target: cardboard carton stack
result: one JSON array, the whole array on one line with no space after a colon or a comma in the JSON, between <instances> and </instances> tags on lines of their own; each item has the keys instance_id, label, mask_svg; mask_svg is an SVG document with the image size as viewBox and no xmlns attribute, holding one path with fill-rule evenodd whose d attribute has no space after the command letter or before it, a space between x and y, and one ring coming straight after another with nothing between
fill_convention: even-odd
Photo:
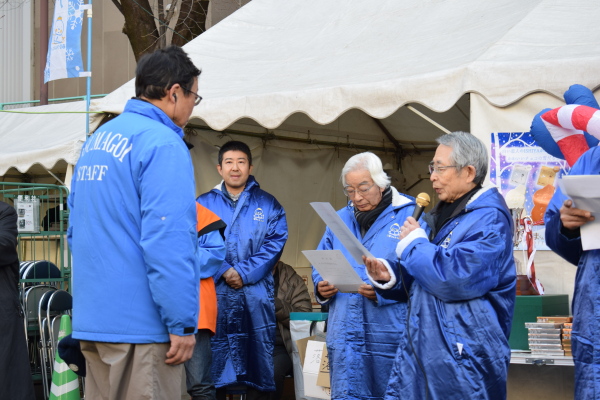
<instances>
[{"instance_id":1,"label":"cardboard carton stack","mask_svg":"<svg viewBox=\"0 0 600 400\"><path fill-rule=\"evenodd\" d=\"M568 316L542 316L537 318L537 322L533 323L525 323L528 333L528 341L529 347L533 355L571 355L570 328L572 321L572 317ZM569 328L565 328L566 324Z\"/></svg>"},{"instance_id":2,"label":"cardboard carton stack","mask_svg":"<svg viewBox=\"0 0 600 400\"><path fill-rule=\"evenodd\" d=\"M532 355L564 355L561 342L561 323L547 322L537 322L535 323L525 323L525 325L528 330L528 342Z\"/></svg>"},{"instance_id":3,"label":"cardboard carton stack","mask_svg":"<svg viewBox=\"0 0 600 400\"><path fill-rule=\"evenodd\" d=\"M572 326L572 322L567 322L563 324L562 335L562 344L565 355L566 356L572 356L571 339Z\"/></svg>"}]
</instances>

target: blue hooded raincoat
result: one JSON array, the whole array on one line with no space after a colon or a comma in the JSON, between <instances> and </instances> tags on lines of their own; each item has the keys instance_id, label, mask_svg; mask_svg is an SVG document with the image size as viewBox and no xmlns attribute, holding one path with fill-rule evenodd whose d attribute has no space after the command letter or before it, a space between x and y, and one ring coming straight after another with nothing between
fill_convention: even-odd
<instances>
[{"instance_id":1,"label":"blue hooded raincoat","mask_svg":"<svg viewBox=\"0 0 600 400\"><path fill-rule=\"evenodd\" d=\"M414 279L410 292L409 325L399 347L385 399L403 399L424 400L427 386L430 400L505 399L507 373L510 360L510 349L508 341L512 320L516 290L516 275L513 253L511 216L503 198L495 187L481 188L469 201L464 209L447 221L430 243L423 228L413 231L398 244L397 253L402 266ZM390 262L396 275L399 271L398 259ZM394 292L405 291L396 285Z\"/></svg>"},{"instance_id":2,"label":"blue hooded raincoat","mask_svg":"<svg viewBox=\"0 0 600 400\"><path fill-rule=\"evenodd\" d=\"M546 231L546 242L550 248L566 260L578 267L576 274L574 294L572 305L573 314L572 351L575 362L575 399L600 399L600 337L598 333L600 329L600 250L582 251L581 237L568 237L563 230L559 211L563 203L567 198L558 188L547 209L545 217ZM569 175L598 175L600 171L600 147L594 147L583 154L573 166Z\"/></svg>"},{"instance_id":3,"label":"blue hooded raincoat","mask_svg":"<svg viewBox=\"0 0 600 400\"><path fill-rule=\"evenodd\" d=\"M247 385L262 391L275 391L272 359L276 326L272 269L280 257L288 236L287 224L284 210L274 197L261 189L253 176L250 176L235 208L232 201L221 189L221 184L198 198L198 202L217 214L228 225L225 231L227 254L221 267L214 276L218 301L217 331L211 342L213 353L212 374L217 388L232 385ZM243 287L239 289L232 289L221 276L231 267L235 268L243 280Z\"/></svg>"},{"instance_id":4,"label":"blue hooded raincoat","mask_svg":"<svg viewBox=\"0 0 600 400\"><path fill-rule=\"evenodd\" d=\"M328 301L317 298L322 304L329 304L327 343L330 370L332 398L339 399L383 399L387 386L387 380L390 374L399 342L403 334L406 316L406 303L399 299L390 300L377 295L377 303L357 293L345 293L339 292ZM415 204L414 199L400 194L392 186L392 203L379 216L362 238L361 229L355 218L352 203L337 212L350 230L375 257L390 258L395 257L395 249L399 239L400 229L407 217L412 215ZM370 284L364 265L359 265L328 227L317 249L322 250L338 249L342 251L355 270L365 283ZM313 267L313 278L316 293L317 284L323 279Z\"/></svg>"}]
</instances>

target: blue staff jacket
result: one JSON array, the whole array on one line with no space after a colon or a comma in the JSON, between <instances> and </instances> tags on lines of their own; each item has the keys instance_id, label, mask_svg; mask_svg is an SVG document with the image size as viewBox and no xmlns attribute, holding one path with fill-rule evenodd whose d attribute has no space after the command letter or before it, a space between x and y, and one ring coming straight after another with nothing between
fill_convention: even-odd
<instances>
[{"instance_id":1,"label":"blue staff jacket","mask_svg":"<svg viewBox=\"0 0 600 400\"><path fill-rule=\"evenodd\" d=\"M572 345L572 352L575 363L575 399L596 399L600 397L600 337L598 333L600 329L600 320L598 316L600 309L600 250L594 250L582 251L581 236L571 237L566 236L560 220L560 209L567 198L560 189L557 189L548 207L545 215L546 233L546 242L548 246L567 261L577 266L574 294L572 305L573 314ZM600 147L594 147L583 154L573 166L569 175L598 175L600 171Z\"/></svg>"},{"instance_id":2,"label":"blue staff jacket","mask_svg":"<svg viewBox=\"0 0 600 400\"><path fill-rule=\"evenodd\" d=\"M514 307L516 284L516 275L513 253L511 216L504 200L495 187L481 188L469 201L463 210L447 222L430 242L424 229L418 229L412 232L398 244L397 253L399 260L389 261L396 274L405 269L414 279L410 292L410 323L399 347L385 399L424 399L427 386L430 400L505 399L507 373L510 360L510 348L508 342Z\"/></svg>"},{"instance_id":3,"label":"blue staff jacket","mask_svg":"<svg viewBox=\"0 0 600 400\"><path fill-rule=\"evenodd\" d=\"M213 353L212 373L216 387L235 385L247 385L262 391L275 391L272 354L274 346L276 324L274 302L274 288L272 272L274 266L279 259L288 236L287 224L284 210L274 197L261 189L252 175L250 177L235 207L230 198L221 191L221 184L198 198L198 202L218 215L227 225L225 232L227 254L222 266L214 276L218 301L217 331L211 342ZM233 289L222 279L222 274L233 266L241 277L244 285L241 289Z\"/></svg>"},{"instance_id":4,"label":"blue staff jacket","mask_svg":"<svg viewBox=\"0 0 600 400\"><path fill-rule=\"evenodd\" d=\"M99 128L84 144L74 172L68 202L70 211L68 237L73 256L73 338L92 341L124 343L165 343L170 341L169 334L184 335L194 334L197 325L200 266L198 262L195 199L195 184L190 154L183 140L183 131L159 108L143 100L133 99L128 101L122 114Z\"/></svg>"},{"instance_id":5,"label":"blue staff jacket","mask_svg":"<svg viewBox=\"0 0 600 400\"><path fill-rule=\"evenodd\" d=\"M328 320L327 345L330 369L332 397L336 399L383 399L399 342L404 332L406 313L406 303L398 300L389 300L377 295L377 301L372 301L357 293L345 293L339 292L327 301L317 298L321 303L330 305ZM400 229L407 217L412 215L415 205L414 198L400 194L392 186L392 202L379 216L363 237L355 217L352 202L337 213L349 229L370 252L376 257L388 258L395 257L395 249L399 239ZM359 265L328 227L317 249L322 250L340 249L354 269L365 283L370 284L364 265ZM317 293L317 284L323 279L313 267L313 279Z\"/></svg>"}]
</instances>

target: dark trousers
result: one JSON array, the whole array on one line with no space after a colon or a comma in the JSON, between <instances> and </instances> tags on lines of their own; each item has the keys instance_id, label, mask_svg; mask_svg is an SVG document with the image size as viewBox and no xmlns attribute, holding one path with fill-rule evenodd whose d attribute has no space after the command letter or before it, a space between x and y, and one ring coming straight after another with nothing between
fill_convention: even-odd
<instances>
[{"instance_id":1,"label":"dark trousers","mask_svg":"<svg viewBox=\"0 0 600 400\"><path fill-rule=\"evenodd\" d=\"M273 358L274 364L274 377L276 388L276 392L270 392L270 400L280 400L283 390L284 381L286 376L293 374L293 364L291 359L284 345L276 345L274 348Z\"/></svg>"},{"instance_id":2,"label":"dark trousers","mask_svg":"<svg viewBox=\"0 0 600 400\"><path fill-rule=\"evenodd\" d=\"M200 329L196 334L196 344L194 348L193 354L191 359L185 362L186 378L186 385L188 394L192 397L192 400L214 400L216 396L215 386L211 376L212 353L210 340L211 336L211 332L206 329Z\"/></svg>"},{"instance_id":3,"label":"dark trousers","mask_svg":"<svg viewBox=\"0 0 600 400\"><path fill-rule=\"evenodd\" d=\"M263 392L251 387L246 387L243 391L246 395L246 400L269 400L272 392ZM226 400L227 391L227 387L223 387L216 390L217 394L217 400Z\"/></svg>"},{"instance_id":4,"label":"dark trousers","mask_svg":"<svg viewBox=\"0 0 600 400\"><path fill-rule=\"evenodd\" d=\"M35 399L33 383L31 373L22 312L19 304L18 299L10 299L2 298L3 302L0 302L0 399L24 399L31 400ZM5 289L0 286L0 291Z\"/></svg>"}]
</instances>

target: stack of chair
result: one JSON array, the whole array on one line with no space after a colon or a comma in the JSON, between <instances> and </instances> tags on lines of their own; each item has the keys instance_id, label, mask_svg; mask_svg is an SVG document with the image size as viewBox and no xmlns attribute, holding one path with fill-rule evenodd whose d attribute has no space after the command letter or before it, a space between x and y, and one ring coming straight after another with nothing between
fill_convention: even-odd
<instances>
[{"instance_id":1,"label":"stack of chair","mask_svg":"<svg viewBox=\"0 0 600 400\"><path fill-rule=\"evenodd\" d=\"M20 296L24 313L24 327L27 339L30 361L34 374L41 374L45 398L48 399L54 361L54 355L57 347L58 333L60 326L60 317L64 314L71 315L72 303L72 296L67 291L59 289L61 282L54 280L62 278L61 270L50 261L40 260L36 261L22 261L20 267L20 280L33 280L29 282L21 282L20 289Z\"/></svg>"}]
</instances>

